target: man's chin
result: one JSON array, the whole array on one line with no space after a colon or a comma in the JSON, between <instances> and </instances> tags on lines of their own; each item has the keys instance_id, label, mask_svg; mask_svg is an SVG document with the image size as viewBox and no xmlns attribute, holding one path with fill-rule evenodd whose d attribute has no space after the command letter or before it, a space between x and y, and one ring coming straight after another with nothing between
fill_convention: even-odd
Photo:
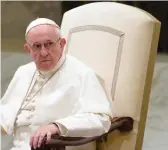
<instances>
[{"instance_id":1,"label":"man's chin","mask_svg":"<svg viewBox=\"0 0 168 150\"><path fill-rule=\"evenodd\" d=\"M48 72L52 70L54 68L48 65L41 65L38 69L43 72Z\"/></svg>"},{"instance_id":2,"label":"man's chin","mask_svg":"<svg viewBox=\"0 0 168 150\"><path fill-rule=\"evenodd\" d=\"M40 71L45 72L49 72L53 69L51 68L39 68Z\"/></svg>"}]
</instances>

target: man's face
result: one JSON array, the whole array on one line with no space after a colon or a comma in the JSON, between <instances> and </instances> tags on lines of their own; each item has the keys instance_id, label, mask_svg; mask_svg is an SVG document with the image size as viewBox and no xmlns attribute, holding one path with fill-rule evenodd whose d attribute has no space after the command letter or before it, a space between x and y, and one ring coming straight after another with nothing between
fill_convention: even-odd
<instances>
[{"instance_id":1,"label":"man's face","mask_svg":"<svg viewBox=\"0 0 168 150\"><path fill-rule=\"evenodd\" d=\"M27 36L27 42L24 46L25 50L29 53L36 65L39 70L44 71L49 71L54 68L57 63L62 55L64 47L66 42L65 39L61 38L59 33L58 29L53 26L49 25L40 25L31 29Z\"/></svg>"}]
</instances>

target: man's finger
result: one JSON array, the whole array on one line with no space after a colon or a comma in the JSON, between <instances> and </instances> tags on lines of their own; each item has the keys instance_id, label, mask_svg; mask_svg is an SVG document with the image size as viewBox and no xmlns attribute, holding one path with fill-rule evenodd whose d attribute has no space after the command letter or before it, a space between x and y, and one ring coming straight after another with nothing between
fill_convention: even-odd
<instances>
[{"instance_id":1,"label":"man's finger","mask_svg":"<svg viewBox=\"0 0 168 150\"><path fill-rule=\"evenodd\" d=\"M34 146L33 145L34 136L31 136L30 141L30 147Z\"/></svg>"},{"instance_id":2,"label":"man's finger","mask_svg":"<svg viewBox=\"0 0 168 150\"><path fill-rule=\"evenodd\" d=\"M44 139L45 135L46 134L41 133L43 134L40 134L38 142L38 149L40 147Z\"/></svg>"},{"instance_id":3,"label":"man's finger","mask_svg":"<svg viewBox=\"0 0 168 150\"><path fill-rule=\"evenodd\" d=\"M33 148L33 144L34 138L37 133L37 131L31 136L30 140L30 144L29 142L31 148L32 146Z\"/></svg>"},{"instance_id":4,"label":"man's finger","mask_svg":"<svg viewBox=\"0 0 168 150\"><path fill-rule=\"evenodd\" d=\"M51 133L49 132L47 132L47 138L46 143L50 143L49 142L51 138Z\"/></svg>"},{"instance_id":5,"label":"man's finger","mask_svg":"<svg viewBox=\"0 0 168 150\"><path fill-rule=\"evenodd\" d=\"M36 149L38 145L39 137L40 139L40 134L38 133L36 134L35 135L33 139L33 148Z\"/></svg>"}]
</instances>

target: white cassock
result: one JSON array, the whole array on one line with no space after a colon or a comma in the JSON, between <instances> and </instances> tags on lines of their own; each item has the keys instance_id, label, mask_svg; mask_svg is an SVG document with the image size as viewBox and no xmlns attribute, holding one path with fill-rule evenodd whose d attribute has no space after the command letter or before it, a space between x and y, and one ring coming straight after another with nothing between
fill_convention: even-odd
<instances>
[{"instance_id":1,"label":"white cassock","mask_svg":"<svg viewBox=\"0 0 168 150\"><path fill-rule=\"evenodd\" d=\"M60 129L62 136L81 136L85 137L101 135L109 130L111 124L110 119L113 115L110 104L103 89L100 84L93 70L85 65L74 57L67 55L63 55L56 67L48 73L39 73L36 69L36 65L32 62L18 68L6 92L2 98L0 107L1 113L1 124L8 134L12 134L14 139L13 142L14 146L11 150L30 150L29 141L32 134L41 126L53 122L57 123ZM94 150L95 148L95 142L78 147L67 147L67 150L74 150L81 149Z\"/></svg>"}]
</instances>

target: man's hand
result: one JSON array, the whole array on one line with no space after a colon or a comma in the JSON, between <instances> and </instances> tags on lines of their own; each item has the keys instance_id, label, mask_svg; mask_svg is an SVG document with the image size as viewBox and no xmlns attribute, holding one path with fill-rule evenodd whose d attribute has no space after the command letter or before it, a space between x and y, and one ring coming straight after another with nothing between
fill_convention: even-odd
<instances>
[{"instance_id":1,"label":"man's hand","mask_svg":"<svg viewBox=\"0 0 168 150\"><path fill-rule=\"evenodd\" d=\"M51 135L56 134L60 134L60 132L58 126L54 124L50 124L48 125L47 125L40 127L30 139L30 146L34 148L35 150L38 146L38 149L41 145L43 141L45 136L47 136L46 144L47 143L50 141L51 137Z\"/></svg>"}]
</instances>

